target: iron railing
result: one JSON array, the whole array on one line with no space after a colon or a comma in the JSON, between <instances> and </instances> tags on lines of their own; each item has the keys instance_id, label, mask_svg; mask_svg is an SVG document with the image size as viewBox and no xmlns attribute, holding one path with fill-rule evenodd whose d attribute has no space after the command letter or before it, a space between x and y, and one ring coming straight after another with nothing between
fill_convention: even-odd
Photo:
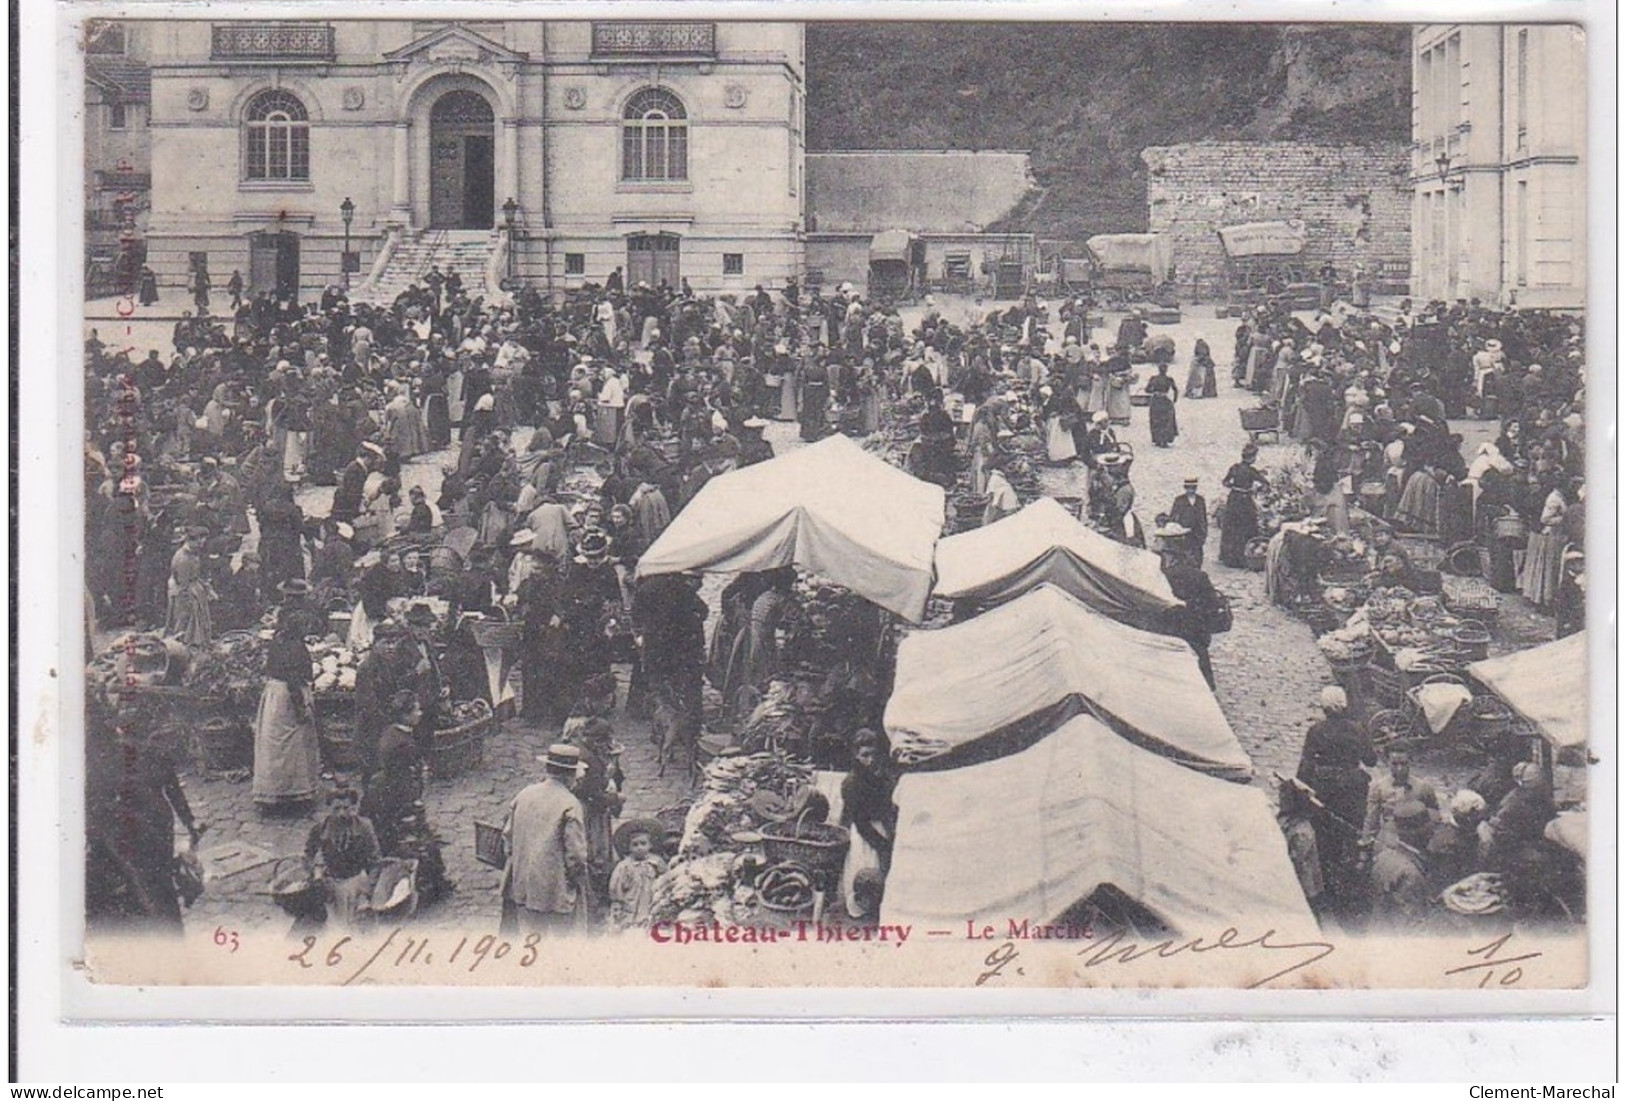
<instances>
[{"instance_id":1,"label":"iron railing","mask_svg":"<svg viewBox=\"0 0 1625 1101\"><path fill-rule=\"evenodd\" d=\"M595 22L592 26L592 54L596 58L637 57L689 57L714 58L716 54L716 24L711 22Z\"/></svg>"},{"instance_id":2,"label":"iron railing","mask_svg":"<svg viewBox=\"0 0 1625 1101\"><path fill-rule=\"evenodd\" d=\"M336 58L335 29L329 24L288 22L264 23L233 22L216 24L212 28L211 59L235 61L293 61L330 62Z\"/></svg>"}]
</instances>

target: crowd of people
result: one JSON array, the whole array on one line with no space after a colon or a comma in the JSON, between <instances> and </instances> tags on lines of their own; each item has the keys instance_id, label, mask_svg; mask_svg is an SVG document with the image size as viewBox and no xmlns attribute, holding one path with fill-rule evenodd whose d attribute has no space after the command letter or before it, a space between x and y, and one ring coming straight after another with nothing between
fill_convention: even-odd
<instances>
[{"instance_id":1,"label":"crowd of people","mask_svg":"<svg viewBox=\"0 0 1625 1101\"><path fill-rule=\"evenodd\" d=\"M897 418L911 424L907 469L950 488L966 478L988 524L1022 507L1007 475L1016 431L1039 437L1046 460L1088 468L1088 499L1080 517L1118 541L1159 549L1182 616L1170 629L1191 644L1211 685L1210 639L1229 625L1229 608L1203 570L1209 511L1195 476L1148 530L1134 509L1133 453L1116 435L1132 418L1134 364L1156 364L1144 394L1155 446L1177 440L1176 401L1218 396L1212 352L1198 340L1183 389L1169 373L1174 348L1131 315L1103 354L1086 301L1026 302L955 324L928 299L917 326L843 285L826 294L790 285L731 301L610 279L555 302L528 288L491 303L436 269L387 306L353 302L336 286L307 308L235 292L229 319L198 309L175 325L173 357L132 354L88 340L86 471L87 581L90 634L153 629L194 648L227 631L268 630L264 688L255 717L254 801L270 812L307 810L333 780L330 813L312 830L306 858L327 868L337 914L353 916L363 873L394 854L423 851L422 771L449 701L480 699L531 724L562 724L544 763L553 778L525 791L511 809L504 902L518 924L635 920L663 839L649 826L620 835L612 826L625 797L616 754L614 665L633 667L627 708L679 741L698 737L706 671L724 695L765 684L790 587L783 576L745 575L723 596L723 620L707 652L705 603L694 575L633 579L637 560L713 476L773 457L762 433L772 420L793 421L808 442L838 430L866 438ZM1514 515L1532 531L1511 569L1536 603L1560 603L1561 565L1583 517L1583 366L1579 328L1567 321L1473 307L1433 307L1403 322L1327 314L1315 329L1284 309L1262 309L1237 328L1233 380L1272 401L1290 435L1308 445L1328 520L1346 525L1351 485L1397 526L1448 537L1503 532ZM109 783L153 818L193 820L153 732L115 700L91 733ZM346 642L355 650L354 768L337 777L318 740L308 638L324 635L330 610L349 614ZM1221 563L1237 565L1258 524L1251 497L1264 482L1253 447L1223 476ZM110 820L90 833L109 875L146 860L145 891L167 881L170 848L150 836L140 858ZM518 625L516 676L497 681L463 612ZM1503 418L1504 432L1467 466L1445 420L1466 413ZM331 485L329 511L306 512L297 490ZM128 890L90 900L129 907ZM178 921L179 907L145 908ZM441 455L437 478L420 460Z\"/></svg>"}]
</instances>

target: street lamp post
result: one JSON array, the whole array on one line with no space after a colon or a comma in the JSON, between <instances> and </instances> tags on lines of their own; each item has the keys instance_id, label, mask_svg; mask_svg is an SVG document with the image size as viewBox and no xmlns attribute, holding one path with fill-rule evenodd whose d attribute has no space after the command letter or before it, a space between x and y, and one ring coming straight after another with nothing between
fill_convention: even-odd
<instances>
[{"instance_id":1,"label":"street lamp post","mask_svg":"<svg viewBox=\"0 0 1625 1101\"><path fill-rule=\"evenodd\" d=\"M340 205L341 218L344 228L344 236L343 253L341 259L342 287L347 291L350 287L350 231L355 209L355 205L348 195Z\"/></svg>"},{"instance_id":2,"label":"street lamp post","mask_svg":"<svg viewBox=\"0 0 1625 1101\"><path fill-rule=\"evenodd\" d=\"M515 261L515 230L519 205L514 198L510 197L501 205L507 232L507 277L511 283L514 275Z\"/></svg>"}]
</instances>

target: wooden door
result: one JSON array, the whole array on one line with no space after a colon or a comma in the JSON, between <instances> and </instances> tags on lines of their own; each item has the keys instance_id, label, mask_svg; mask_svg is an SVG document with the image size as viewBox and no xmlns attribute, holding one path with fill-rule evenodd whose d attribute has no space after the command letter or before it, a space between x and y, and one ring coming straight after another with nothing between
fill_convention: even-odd
<instances>
[{"instance_id":1,"label":"wooden door","mask_svg":"<svg viewBox=\"0 0 1625 1101\"><path fill-rule=\"evenodd\" d=\"M262 234L250 238L250 257L248 277L248 292L253 295L263 290L274 294L278 291L279 262L281 253L276 235Z\"/></svg>"},{"instance_id":2,"label":"wooden door","mask_svg":"<svg viewBox=\"0 0 1625 1101\"><path fill-rule=\"evenodd\" d=\"M680 238L672 234L637 235L628 239L627 283L630 288L640 282L648 284L652 288L658 288L662 281L674 289L680 285Z\"/></svg>"}]
</instances>

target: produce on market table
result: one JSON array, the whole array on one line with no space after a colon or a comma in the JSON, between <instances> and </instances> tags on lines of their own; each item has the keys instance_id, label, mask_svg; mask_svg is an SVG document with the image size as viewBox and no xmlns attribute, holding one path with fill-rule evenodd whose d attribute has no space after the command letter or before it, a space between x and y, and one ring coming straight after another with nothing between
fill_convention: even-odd
<instances>
[{"instance_id":1,"label":"produce on market table","mask_svg":"<svg viewBox=\"0 0 1625 1101\"><path fill-rule=\"evenodd\" d=\"M651 916L652 923L684 922L734 924L736 919L734 904L736 855L723 852L697 857L675 865L655 880Z\"/></svg>"}]
</instances>

